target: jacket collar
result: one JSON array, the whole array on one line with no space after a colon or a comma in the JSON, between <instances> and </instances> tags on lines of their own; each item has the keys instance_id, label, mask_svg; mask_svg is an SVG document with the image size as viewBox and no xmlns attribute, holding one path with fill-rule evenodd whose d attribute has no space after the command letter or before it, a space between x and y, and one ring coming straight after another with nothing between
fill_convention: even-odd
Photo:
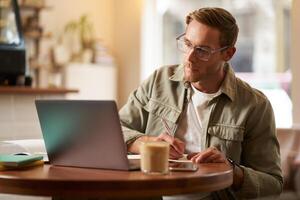
<instances>
[{"instance_id":1,"label":"jacket collar","mask_svg":"<svg viewBox=\"0 0 300 200\"><path fill-rule=\"evenodd\" d=\"M174 81L178 81L176 82L184 81L182 82L186 81L184 79L184 66L185 65L181 64L176 68L175 67L174 74L169 77L169 80Z\"/></svg>"},{"instance_id":2,"label":"jacket collar","mask_svg":"<svg viewBox=\"0 0 300 200\"><path fill-rule=\"evenodd\" d=\"M236 77L232 68L229 63L225 63L224 68L224 69L226 72L226 74L224 79L221 85L220 89L222 93L223 93L230 98L231 101L234 101L235 97L236 87ZM170 76L169 80L173 81L182 82L184 83L185 88L189 88L190 87L190 83L184 80L184 65L182 64L180 64L175 70L173 75Z\"/></svg>"}]
</instances>

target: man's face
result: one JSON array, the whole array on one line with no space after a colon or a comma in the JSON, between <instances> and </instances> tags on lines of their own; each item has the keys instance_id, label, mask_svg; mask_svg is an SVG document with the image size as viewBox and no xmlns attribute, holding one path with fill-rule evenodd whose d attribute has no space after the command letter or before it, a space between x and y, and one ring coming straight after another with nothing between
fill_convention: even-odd
<instances>
[{"instance_id":1,"label":"man's face","mask_svg":"<svg viewBox=\"0 0 300 200\"><path fill-rule=\"evenodd\" d=\"M220 74L220 70L223 70L224 58L223 52L218 52L211 54L211 55L208 61L204 61L200 59L195 55L197 54L195 49L189 51L184 54L185 80L192 82L196 82L208 80L218 79L218 75ZM188 24L184 38L185 43L194 47L203 47L213 49L217 49L221 48L219 41L220 36L220 32L216 29L200 23L195 20L193 20Z\"/></svg>"}]
</instances>

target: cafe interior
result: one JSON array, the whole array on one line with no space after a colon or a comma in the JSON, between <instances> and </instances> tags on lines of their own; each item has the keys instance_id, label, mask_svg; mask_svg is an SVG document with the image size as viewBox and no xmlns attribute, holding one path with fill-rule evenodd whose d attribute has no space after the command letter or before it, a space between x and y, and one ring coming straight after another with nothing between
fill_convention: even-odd
<instances>
[{"instance_id":1,"label":"cafe interior","mask_svg":"<svg viewBox=\"0 0 300 200\"><path fill-rule=\"evenodd\" d=\"M240 29L236 45L237 51L230 63L238 77L264 93L270 101L274 111L277 135L280 146L281 165L284 178L284 190L280 196L272 199L300 199L300 95L299 91L300 79L300 38L300 0L136 0L0 0L0 154L14 152L22 148L30 152L45 152L42 134L34 102L37 99L96 100L114 100L119 109L125 104L130 93L157 68L166 65L182 63L182 53L176 48L176 37L185 31L185 17L189 12L202 7L222 7L231 12L236 19ZM22 199L27 200L50 199L50 197L40 196L5 194L0 192L0 199Z\"/></svg>"}]
</instances>

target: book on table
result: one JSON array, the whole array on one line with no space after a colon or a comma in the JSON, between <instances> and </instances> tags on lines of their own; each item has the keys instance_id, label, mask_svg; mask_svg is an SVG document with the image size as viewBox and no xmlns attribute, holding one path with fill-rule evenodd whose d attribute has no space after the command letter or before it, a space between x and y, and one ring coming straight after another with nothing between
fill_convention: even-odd
<instances>
[{"instance_id":1,"label":"book on table","mask_svg":"<svg viewBox=\"0 0 300 200\"><path fill-rule=\"evenodd\" d=\"M41 161L43 160L43 156L41 155L22 155L4 154L0 155L0 166L9 167L20 167L24 166L31 165L37 161Z\"/></svg>"},{"instance_id":2,"label":"book on table","mask_svg":"<svg viewBox=\"0 0 300 200\"><path fill-rule=\"evenodd\" d=\"M0 171L15 170L20 170L36 166L43 165L44 163L44 161L42 160L37 160L39 161L35 161L25 165L19 166L4 166L0 164Z\"/></svg>"}]
</instances>

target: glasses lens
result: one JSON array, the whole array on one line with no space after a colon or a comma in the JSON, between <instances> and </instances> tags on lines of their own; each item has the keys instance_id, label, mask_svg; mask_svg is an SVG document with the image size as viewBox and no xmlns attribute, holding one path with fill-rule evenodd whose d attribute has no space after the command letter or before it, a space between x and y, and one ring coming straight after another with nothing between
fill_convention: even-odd
<instances>
[{"instance_id":1,"label":"glasses lens","mask_svg":"<svg viewBox=\"0 0 300 200\"><path fill-rule=\"evenodd\" d=\"M198 48L195 48L196 54L199 59L204 60L205 60L205 61L209 59L210 55L210 51L200 47L196 47Z\"/></svg>"},{"instance_id":2,"label":"glasses lens","mask_svg":"<svg viewBox=\"0 0 300 200\"><path fill-rule=\"evenodd\" d=\"M186 44L185 45L185 41L182 40L184 39L178 39L177 42L177 47L180 51L185 52L189 51L188 50L188 48Z\"/></svg>"},{"instance_id":3,"label":"glasses lens","mask_svg":"<svg viewBox=\"0 0 300 200\"><path fill-rule=\"evenodd\" d=\"M196 57L201 60L206 61L208 61L211 53L210 50L211 49L206 49L202 47L195 47L195 48L190 44L185 41L184 38L180 38L178 39L177 40L177 48L181 51L185 53L188 53L192 49L194 48L195 53Z\"/></svg>"}]
</instances>

